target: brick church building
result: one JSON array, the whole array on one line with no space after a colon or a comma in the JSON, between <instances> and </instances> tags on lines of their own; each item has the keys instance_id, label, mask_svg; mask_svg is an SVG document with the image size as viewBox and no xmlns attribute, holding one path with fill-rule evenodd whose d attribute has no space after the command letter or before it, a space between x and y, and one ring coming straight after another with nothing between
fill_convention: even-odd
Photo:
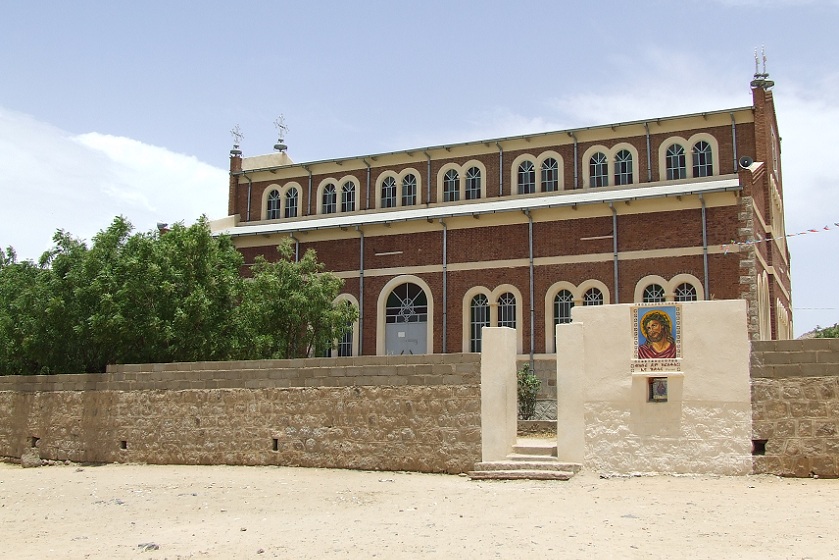
<instances>
[{"instance_id":1,"label":"brick church building","mask_svg":"<svg viewBox=\"0 0 839 560\"><path fill-rule=\"evenodd\" d=\"M752 340L789 338L792 332L790 258L785 241L780 143L770 81L764 72L752 80L752 106L694 114L395 151L294 164L283 150L263 156L243 157L237 146L231 151L228 218L213 223L214 232L229 234L249 265L260 254L276 260L276 246L285 238L293 240L297 254L312 248L327 268L346 281L340 299L359 308L359 319L350 333L332 351L333 355L381 355L480 351L482 326L511 326L517 330L519 354L549 354L555 351L554 325L571 320L572 306L740 298L748 301L748 327Z\"/></svg>"}]
</instances>

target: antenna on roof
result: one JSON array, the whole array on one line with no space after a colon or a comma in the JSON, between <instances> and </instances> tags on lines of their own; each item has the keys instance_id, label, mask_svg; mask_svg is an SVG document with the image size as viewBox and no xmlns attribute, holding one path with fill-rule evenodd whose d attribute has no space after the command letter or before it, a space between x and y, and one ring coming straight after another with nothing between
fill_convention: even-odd
<instances>
[{"instance_id":1,"label":"antenna on roof","mask_svg":"<svg viewBox=\"0 0 839 560\"><path fill-rule=\"evenodd\" d=\"M230 150L230 154L234 156L238 156L242 154L240 147L241 142L244 137L238 124L236 124L233 129L231 129L230 133L233 138L233 149Z\"/></svg>"},{"instance_id":2,"label":"antenna on roof","mask_svg":"<svg viewBox=\"0 0 839 560\"><path fill-rule=\"evenodd\" d=\"M759 66L760 60L758 57L757 47L754 52L755 68L754 78L751 83L751 88L761 88L767 90L774 86L774 82L768 79L769 75L766 69L767 58L765 52L765 46L761 46L761 51L763 67L761 73Z\"/></svg>"},{"instance_id":3,"label":"antenna on roof","mask_svg":"<svg viewBox=\"0 0 839 560\"><path fill-rule=\"evenodd\" d=\"M285 123L285 119L282 114L274 121L274 125L277 129L278 133L278 142L274 145L274 149L282 153L287 149L287 145L284 142L285 135L288 133L289 129Z\"/></svg>"}]
</instances>

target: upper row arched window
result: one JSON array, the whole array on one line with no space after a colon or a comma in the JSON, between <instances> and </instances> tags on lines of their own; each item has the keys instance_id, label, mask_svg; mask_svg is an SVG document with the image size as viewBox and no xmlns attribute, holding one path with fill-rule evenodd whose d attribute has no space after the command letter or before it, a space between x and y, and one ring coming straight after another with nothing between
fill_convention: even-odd
<instances>
[{"instance_id":1,"label":"upper row arched window","mask_svg":"<svg viewBox=\"0 0 839 560\"><path fill-rule=\"evenodd\" d=\"M485 197L484 187L485 170L482 164L475 162L468 162L462 166L451 164L445 165L438 174L438 201L445 202L456 202L462 200L477 200Z\"/></svg>"},{"instance_id":2,"label":"upper row arched window","mask_svg":"<svg viewBox=\"0 0 839 560\"><path fill-rule=\"evenodd\" d=\"M614 146L610 149L603 146L592 146L583 154L583 162L584 184L586 188L595 188L613 186L629 185L636 182L636 178L638 155L635 147L627 143L622 143Z\"/></svg>"},{"instance_id":3,"label":"upper row arched window","mask_svg":"<svg viewBox=\"0 0 839 560\"><path fill-rule=\"evenodd\" d=\"M408 169L399 174L392 172L387 172L378 180L378 194L377 207L382 208L389 208L413 206L419 203L419 175L414 169Z\"/></svg>"},{"instance_id":4,"label":"upper row arched window","mask_svg":"<svg viewBox=\"0 0 839 560\"><path fill-rule=\"evenodd\" d=\"M615 186L634 184L634 176L633 155L628 149L620 149L615 155L611 165L612 171L612 181ZM602 152L596 152L589 158L590 187L604 187L610 185L610 162L608 156Z\"/></svg>"},{"instance_id":5,"label":"upper row arched window","mask_svg":"<svg viewBox=\"0 0 839 560\"><path fill-rule=\"evenodd\" d=\"M356 183L352 180L346 180L341 183L340 189L337 182L328 181L321 186L319 200L319 213L324 214L333 214L339 212L351 212L357 210L357 190Z\"/></svg>"},{"instance_id":6,"label":"upper row arched window","mask_svg":"<svg viewBox=\"0 0 839 560\"><path fill-rule=\"evenodd\" d=\"M670 137L662 143L659 158L659 163L661 171L660 179L669 181L690 178L700 178L713 176L719 174L718 158L715 154L718 150L718 146L714 137L705 133L699 133L686 140L680 137Z\"/></svg>"},{"instance_id":7,"label":"upper row arched window","mask_svg":"<svg viewBox=\"0 0 839 560\"><path fill-rule=\"evenodd\" d=\"M287 218L293 218L299 216L299 188L294 184L290 184L284 187L270 188L265 191L264 198L264 210L262 219L271 220L275 220L282 217Z\"/></svg>"},{"instance_id":8,"label":"upper row arched window","mask_svg":"<svg viewBox=\"0 0 839 560\"><path fill-rule=\"evenodd\" d=\"M513 191L519 194L531 194L539 192L553 192L561 190L562 185L560 172L561 168L561 157L553 151L544 152L538 157L528 154L524 154L516 158L513 162L512 177L515 187Z\"/></svg>"}]
</instances>

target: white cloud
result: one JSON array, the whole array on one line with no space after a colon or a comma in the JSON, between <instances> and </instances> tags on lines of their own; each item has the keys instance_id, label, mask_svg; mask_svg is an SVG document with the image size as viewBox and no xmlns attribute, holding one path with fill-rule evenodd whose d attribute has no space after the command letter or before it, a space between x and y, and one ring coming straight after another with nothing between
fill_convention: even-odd
<instances>
[{"instance_id":1,"label":"white cloud","mask_svg":"<svg viewBox=\"0 0 839 560\"><path fill-rule=\"evenodd\" d=\"M14 246L20 258L36 259L50 246L53 233L59 228L85 240L107 226L116 215L124 215L140 231L153 229L158 221L191 223L203 213L215 218L225 216L227 206L227 171L200 162L194 157L174 153L160 147L147 145L132 139L94 133L75 136L32 117L0 108L0 170L0 191L4 195L0 211L0 247Z\"/></svg>"}]
</instances>

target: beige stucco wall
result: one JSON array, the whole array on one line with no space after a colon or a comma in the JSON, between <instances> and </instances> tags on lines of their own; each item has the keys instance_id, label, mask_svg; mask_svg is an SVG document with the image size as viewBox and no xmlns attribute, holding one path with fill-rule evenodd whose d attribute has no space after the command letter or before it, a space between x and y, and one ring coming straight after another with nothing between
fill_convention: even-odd
<instances>
[{"instance_id":1,"label":"beige stucco wall","mask_svg":"<svg viewBox=\"0 0 839 560\"><path fill-rule=\"evenodd\" d=\"M747 335L745 302L738 300L682 303L682 358L678 374L668 376L668 402L648 402L648 375L630 372L633 352L632 304L573 308L573 323L557 326L558 451L568 460L581 460L587 469L611 473L637 472L743 474L751 472L751 410L749 378L749 343Z\"/></svg>"},{"instance_id":2,"label":"beige stucco wall","mask_svg":"<svg viewBox=\"0 0 839 560\"><path fill-rule=\"evenodd\" d=\"M99 462L137 462L171 464L218 464L277 465L460 473L471 469L481 456L480 364L478 355L448 355L175 364L119 365L106 374L0 377L0 457L19 458L36 441L40 457L46 459Z\"/></svg>"}]
</instances>

